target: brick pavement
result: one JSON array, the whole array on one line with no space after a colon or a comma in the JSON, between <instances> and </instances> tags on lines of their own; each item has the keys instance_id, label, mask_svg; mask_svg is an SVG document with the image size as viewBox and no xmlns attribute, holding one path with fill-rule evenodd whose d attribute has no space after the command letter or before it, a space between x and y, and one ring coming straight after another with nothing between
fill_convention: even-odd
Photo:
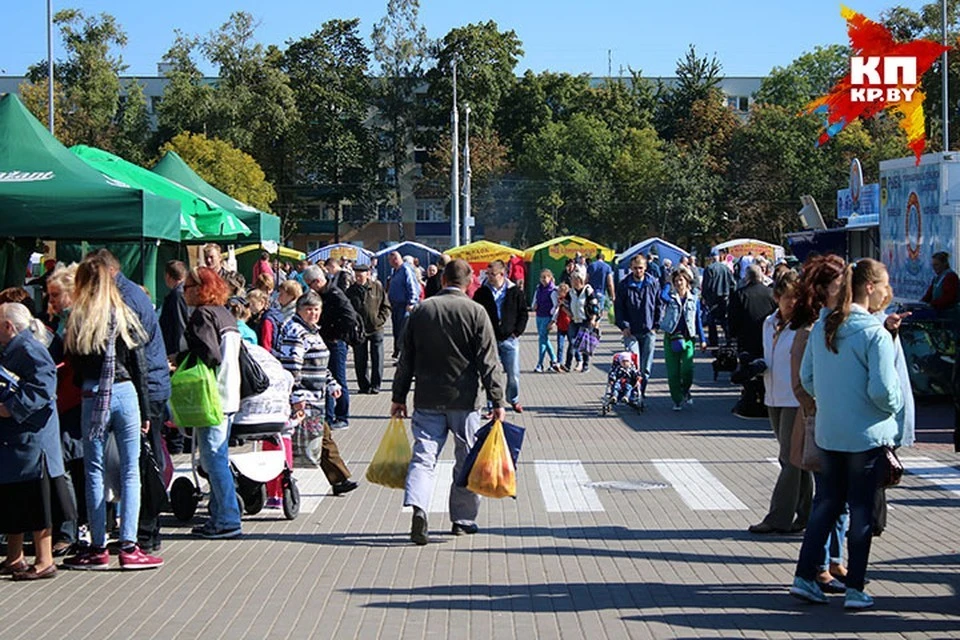
<instances>
[{"instance_id":1,"label":"brick pavement","mask_svg":"<svg viewBox=\"0 0 960 640\"><path fill-rule=\"evenodd\" d=\"M890 492L889 528L873 545L869 590L877 599L877 609L853 615L842 612L842 600L834 597L829 607L804 607L786 594L800 542L800 537L751 537L744 529L763 516L776 474L776 447L767 421L744 421L729 414L737 390L723 380L714 384L706 357L698 357L694 407L675 414L667 397L663 361L658 357L644 415L620 407L605 418L598 414L607 361L619 345L608 331L593 370L586 374L532 374L537 342L532 332L522 339L522 401L528 411L514 420L529 429L519 468L517 500L483 501L478 536L452 538L444 513L430 513L433 543L421 549L408 543L409 513L401 512L402 493L364 483L357 492L337 498L323 494L327 488L315 469L298 471L310 506L292 523L271 512L245 517L243 539L234 541L192 540L188 526L167 519L163 569L155 572L90 574L65 572L43 585L5 582L0 587L0 639L17 638L232 638L627 638L960 637L960 480L956 475L957 457L942 445L921 445L905 453L918 473ZM352 429L335 435L356 477L361 478L386 423L389 393L352 397ZM623 491L583 486L588 482L641 481L664 484L676 485L645 491Z\"/></svg>"}]
</instances>

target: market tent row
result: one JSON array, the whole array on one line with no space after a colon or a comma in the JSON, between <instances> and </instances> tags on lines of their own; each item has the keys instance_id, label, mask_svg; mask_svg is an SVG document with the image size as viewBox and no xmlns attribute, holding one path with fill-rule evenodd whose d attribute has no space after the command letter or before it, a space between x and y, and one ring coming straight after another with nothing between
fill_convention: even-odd
<instances>
[{"instance_id":1,"label":"market tent row","mask_svg":"<svg viewBox=\"0 0 960 640\"><path fill-rule=\"evenodd\" d=\"M263 243L271 248L271 252L275 252L281 240L280 217L259 210L241 202L220 191L206 182L184 161L173 151L167 151L158 163L153 167L152 171L210 200L233 214L245 224L252 233L240 242L253 243Z\"/></svg>"},{"instance_id":2,"label":"market tent row","mask_svg":"<svg viewBox=\"0 0 960 640\"><path fill-rule=\"evenodd\" d=\"M300 261L305 259L305 254L292 248L281 246L272 251L267 245L261 244L255 245L246 245L235 250L234 255L236 259L238 272L248 279L248 284L252 286L256 283L249 280L252 276L254 264L259 260L260 252L265 251L278 258L281 263L288 263L297 268Z\"/></svg>"},{"instance_id":3,"label":"market tent row","mask_svg":"<svg viewBox=\"0 0 960 640\"><path fill-rule=\"evenodd\" d=\"M399 252L401 256L411 256L418 260L421 267L425 267L430 264L438 262L442 253L428 246L412 241L405 241L385 248L373 254L373 257L377 259L377 276L381 282L386 283L390 275L392 270L386 258L388 254L394 251Z\"/></svg>"},{"instance_id":4,"label":"market tent row","mask_svg":"<svg viewBox=\"0 0 960 640\"><path fill-rule=\"evenodd\" d=\"M321 264L331 257L336 259L345 258L356 264L366 265L370 264L374 253L357 246L346 243L337 243L321 247L307 255L307 259L312 263Z\"/></svg>"},{"instance_id":5,"label":"market tent row","mask_svg":"<svg viewBox=\"0 0 960 640\"><path fill-rule=\"evenodd\" d=\"M241 236L250 236L250 229L231 212L220 207L212 201L158 174L129 162L109 152L83 145L76 145L69 150L108 177L132 187L140 188L161 196L177 200L181 205L181 235L183 241L199 240L215 242L232 241Z\"/></svg>"},{"instance_id":6,"label":"market tent row","mask_svg":"<svg viewBox=\"0 0 960 640\"><path fill-rule=\"evenodd\" d=\"M577 236L565 236L550 240L528 248L524 253L524 260L529 263L528 276L525 281L527 297L531 300L539 279L538 274L544 269L550 269L558 281L568 259L574 259L578 253L587 258L594 258L599 250L605 261L611 261L615 254L614 250L587 239Z\"/></svg>"},{"instance_id":7,"label":"market tent row","mask_svg":"<svg viewBox=\"0 0 960 640\"><path fill-rule=\"evenodd\" d=\"M750 252L757 256L762 255L774 261L779 261L785 259L785 249L781 246L755 239L747 238L739 238L722 243L715 246L711 250L711 254L715 255L721 250L725 250L735 258L740 258Z\"/></svg>"},{"instance_id":8,"label":"market tent row","mask_svg":"<svg viewBox=\"0 0 960 640\"><path fill-rule=\"evenodd\" d=\"M674 266L684 257L689 257L691 254L678 246L658 237L652 237L634 245L624 251L617 257L616 268L622 279L629 271L629 265L633 257L639 254L646 256L651 253L657 254L661 263L668 258Z\"/></svg>"},{"instance_id":9,"label":"market tent row","mask_svg":"<svg viewBox=\"0 0 960 640\"><path fill-rule=\"evenodd\" d=\"M29 112L15 95L9 94L0 99L0 236L17 238L18 243L34 244L37 239L58 240L58 253L61 241L85 241L113 246L128 245L138 248L122 266L125 273L153 290L157 289L156 262L150 262L150 252L147 248L180 241L180 203L143 190L119 184L88 165L64 146ZM25 259L19 271L8 269L4 276L5 286L22 284L26 266ZM9 264L10 260L0 259L0 264Z\"/></svg>"},{"instance_id":10,"label":"market tent row","mask_svg":"<svg viewBox=\"0 0 960 640\"><path fill-rule=\"evenodd\" d=\"M449 249L444 253L455 259L462 259L469 263L476 275L484 271L489 263L496 260L501 260L506 263L514 256L523 256L525 251L485 240L479 240L469 244Z\"/></svg>"}]
</instances>

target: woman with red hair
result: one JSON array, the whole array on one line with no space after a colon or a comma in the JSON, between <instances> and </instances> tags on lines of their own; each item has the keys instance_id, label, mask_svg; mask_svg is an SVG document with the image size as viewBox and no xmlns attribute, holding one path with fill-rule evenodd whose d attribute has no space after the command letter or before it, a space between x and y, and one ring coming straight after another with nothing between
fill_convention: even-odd
<instances>
[{"instance_id":1,"label":"woman with red hair","mask_svg":"<svg viewBox=\"0 0 960 640\"><path fill-rule=\"evenodd\" d=\"M226 307L229 291L226 283L212 268L200 267L189 271L184 283L184 297L188 306L195 308L187 324L184 334L189 353L217 372L221 403L225 419L220 425L193 429L193 437L199 453L201 465L208 475L210 486L209 511L210 517L205 524L194 528L193 533L209 539L237 538L241 535L241 516L235 496L234 480L229 467L228 446L232 417L240 408L240 371L239 364L240 336L236 320ZM177 425L188 428L193 425Z\"/></svg>"}]
</instances>

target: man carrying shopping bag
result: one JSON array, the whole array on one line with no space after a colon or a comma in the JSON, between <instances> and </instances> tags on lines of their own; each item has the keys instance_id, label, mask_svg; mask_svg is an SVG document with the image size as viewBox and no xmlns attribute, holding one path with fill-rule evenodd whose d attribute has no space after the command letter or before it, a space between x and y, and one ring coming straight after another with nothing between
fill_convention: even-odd
<instances>
[{"instance_id":1,"label":"man carrying shopping bag","mask_svg":"<svg viewBox=\"0 0 960 640\"><path fill-rule=\"evenodd\" d=\"M450 514L454 536L477 533L476 517L479 510L480 497L451 482L459 475L480 426L477 392L478 382L482 384L493 407L493 420L504 420L504 373L499 363L497 346L492 325L484 309L465 294L473 276L469 264L462 260L454 260L443 269L443 290L416 307L408 318L400 358L394 378L391 416L407 416L406 398L415 377L417 382L414 394L414 411L412 416L413 454L406 480L404 505L413 507L411 539L417 546L429 543L426 512L436 479L436 463L449 431L454 436L456 463L451 481Z\"/></svg>"}]
</instances>

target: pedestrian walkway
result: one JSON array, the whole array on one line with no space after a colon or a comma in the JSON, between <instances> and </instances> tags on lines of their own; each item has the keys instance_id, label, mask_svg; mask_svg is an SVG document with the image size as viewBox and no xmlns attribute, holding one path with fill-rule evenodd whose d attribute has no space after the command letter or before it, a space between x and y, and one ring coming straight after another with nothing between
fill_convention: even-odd
<instances>
[{"instance_id":1,"label":"pedestrian walkway","mask_svg":"<svg viewBox=\"0 0 960 640\"><path fill-rule=\"evenodd\" d=\"M674 413L667 393L662 357L657 360L644 414L622 406L601 418L599 401L605 386L606 364L620 345L610 332L603 338L595 367L587 374L533 374L537 338L532 332L522 338L521 416L508 412L508 419L528 429L519 465L517 500L483 500L477 536L451 537L445 511L452 469L452 444L444 452L429 510L432 544L421 548L408 543L410 513L402 508L402 492L367 484L362 475L386 426L390 394L353 396L351 428L335 435L361 488L336 498L318 469L296 470L304 501L299 519L287 522L276 510L244 517L244 538L234 541L194 540L187 524L165 519L164 568L157 572L89 574L65 572L46 584L0 583L0 638L141 639L388 638L784 638L788 637L943 638L960 637L960 459L945 446L922 443L902 454L908 472L901 486L887 491L892 509L887 530L874 542L869 577L878 608L854 615L843 613L840 599L818 608L801 605L786 594L801 540L799 536L751 536L745 529L764 515L776 473L776 446L768 421L738 419L729 412L738 395L725 374L714 383L707 356L698 356L693 406Z\"/></svg>"}]
</instances>

